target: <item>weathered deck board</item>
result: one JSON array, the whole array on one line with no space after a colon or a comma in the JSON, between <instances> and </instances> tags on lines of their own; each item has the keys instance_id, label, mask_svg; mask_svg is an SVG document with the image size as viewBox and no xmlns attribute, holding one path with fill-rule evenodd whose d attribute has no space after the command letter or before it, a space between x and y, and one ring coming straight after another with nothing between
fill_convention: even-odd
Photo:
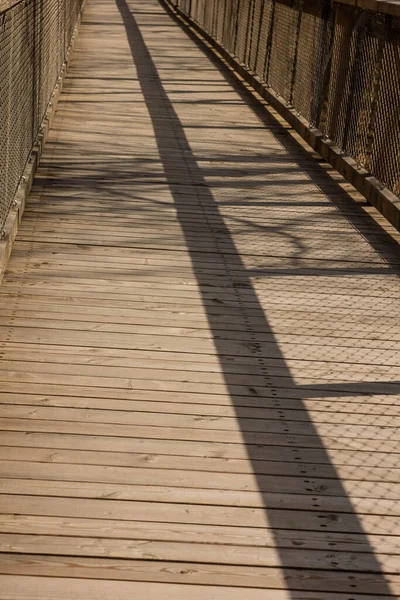
<instances>
[{"instance_id":1,"label":"weathered deck board","mask_svg":"<svg viewBox=\"0 0 400 600\"><path fill-rule=\"evenodd\" d=\"M133 593L142 598L154 598L161 597L166 600L185 600L189 597L193 600L206 600L212 596L216 600L243 600L243 584L235 587L222 584L218 585L179 585L172 583L147 582L142 580L133 583L129 581L101 580L93 578L73 579L58 577L46 578L34 576L27 576L23 579L15 575L0 576L0 582L3 592L4 598L20 600L68 600L72 598L81 597L90 600L101 600L105 597L111 597L117 600L131 600ZM278 600L320 600L322 592L294 591L292 594L281 588L283 582L278 578L272 577L265 579L273 590L269 592L263 587L256 587L256 581L252 587L246 587L246 597L250 600L264 600L269 597ZM377 596L375 592L365 594L351 593L351 599L356 600L376 600ZM349 597L349 593L340 593L331 592L329 596L330 600L344 600ZM185 577L189 569L196 574L199 579L197 570L186 563L186 568L182 569ZM371 582L367 582L368 589L378 589L378 595L381 589L379 585L374 586L374 577ZM359 587L358 581L363 581L355 576L353 586ZM229 571L224 575L225 581L231 581ZM171 569L175 571L180 567L173 565ZM105 565L102 558L99 563ZM173 573L170 579L174 579ZM339 586L332 582L335 587Z\"/></svg>"},{"instance_id":2,"label":"weathered deck board","mask_svg":"<svg viewBox=\"0 0 400 600\"><path fill-rule=\"evenodd\" d=\"M127 600L159 597L165 600L370 600L400 596L400 466L400 327L399 236L327 165L319 161L220 64L180 27L156 0L89 0L57 115L0 292L0 600Z\"/></svg>"}]
</instances>

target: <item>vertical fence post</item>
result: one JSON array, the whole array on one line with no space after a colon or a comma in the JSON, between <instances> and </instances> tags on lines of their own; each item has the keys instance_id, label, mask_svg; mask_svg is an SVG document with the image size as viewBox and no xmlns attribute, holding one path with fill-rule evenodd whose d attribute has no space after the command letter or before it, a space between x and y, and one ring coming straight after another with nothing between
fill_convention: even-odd
<instances>
[{"instance_id":1,"label":"vertical fence post","mask_svg":"<svg viewBox=\"0 0 400 600\"><path fill-rule=\"evenodd\" d=\"M349 92L347 97L345 121L341 146L343 150L347 150L350 131L350 127L353 122L351 112L352 114L354 103L354 91L357 80L357 75L359 74L359 70L361 55L361 48L366 31L366 23L367 13L363 11L359 13L354 29L356 38L355 47L355 55L350 69L349 84Z\"/></svg>"},{"instance_id":2,"label":"vertical fence post","mask_svg":"<svg viewBox=\"0 0 400 600\"><path fill-rule=\"evenodd\" d=\"M38 44L37 39L38 4L35 0L33 3L33 29L32 52L31 60L32 60L32 109L32 139L35 140L37 133L37 118L38 112L37 99L38 95L37 84L37 48Z\"/></svg>"},{"instance_id":3,"label":"vertical fence post","mask_svg":"<svg viewBox=\"0 0 400 600\"><path fill-rule=\"evenodd\" d=\"M233 52L236 57L237 42L239 25L239 18L240 14L241 0L238 0L235 27L234 37L233 44Z\"/></svg>"},{"instance_id":4,"label":"vertical fence post","mask_svg":"<svg viewBox=\"0 0 400 600\"><path fill-rule=\"evenodd\" d=\"M227 7L228 1L232 1L230 0L224 0L224 10L223 14L222 33L222 41L225 46L227 45L226 42L226 34L227 14Z\"/></svg>"},{"instance_id":5,"label":"vertical fence post","mask_svg":"<svg viewBox=\"0 0 400 600\"><path fill-rule=\"evenodd\" d=\"M335 9L329 1L321 5L321 17L324 23L323 30L323 36L328 37L328 51L326 55L322 57L322 82L320 96L316 101L315 125L324 133L326 133L327 120L328 116L329 90L330 84L332 63L334 43L336 15ZM314 121L314 116L312 113L311 117Z\"/></svg>"},{"instance_id":6,"label":"vertical fence post","mask_svg":"<svg viewBox=\"0 0 400 600\"><path fill-rule=\"evenodd\" d=\"M214 0L213 4L212 15L211 30L211 34L213 37L217 37L216 35L217 31L216 26L216 8L218 4L218 0Z\"/></svg>"},{"instance_id":7,"label":"vertical fence post","mask_svg":"<svg viewBox=\"0 0 400 600\"><path fill-rule=\"evenodd\" d=\"M258 62L260 45L262 28L264 16L265 5L267 0L260 0L261 2L260 20L258 33L256 46L254 64L254 70L257 71L257 66Z\"/></svg>"},{"instance_id":8,"label":"vertical fence post","mask_svg":"<svg viewBox=\"0 0 400 600\"><path fill-rule=\"evenodd\" d=\"M255 0L249 0L249 8L247 18L247 22L245 42L244 49L244 61L246 66L250 67L250 53L252 36L253 32L254 20L254 10ZM250 44L248 43L250 39Z\"/></svg>"},{"instance_id":9,"label":"vertical fence post","mask_svg":"<svg viewBox=\"0 0 400 600\"><path fill-rule=\"evenodd\" d=\"M296 79L297 61L298 55L299 41L301 25L303 10L303 0L297 0L299 1L293 4L297 4L297 9L298 13L295 40L294 52L292 64L292 71L291 78L289 95L287 101L287 105L293 105L293 100L294 90Z\"/></svg>"},{"instance_id":10,"label":"vertical fence post","mask_svg":"<svg viewBox=\"0 0 400 600\"><path fill-rule=\"evenodd\" d=\"M248 56L248 62L251 67L250 63L252 55L253 41L254 32L255 20L255 16L256 2L259 0L253 0L252 14L251 27L250 38ZM253 62L252 70L256 70L253 68L255 67L255 63Z\"/></svg>"},{"instance_id":11,"label":"vertical fence post","mask_svg":"<svg viewBox=\"0 0 400 600\"><path fill-rule=\"evenodd\" d=\"M271 15L268 35L267 40L266 51L263 68L264 78L268 85L270 69L271 56L273 35L274 29L275 12L276 6L276 0L272 0Z\"/></svg>"},{"instance_id":12,"label":"vertical fence post","mask_svg":"<svg viewBox=\"0 0 400 600\"><path fill-rule=\"evenodd\" d=\"M64 62L67 49L67 0L63 0L64 10Z\"/></svg>"},{"instance_id":13,"label":"vertical fence post","mask_svg":"<svg viewBox=\"0 0 400 600\"><path fill-rule=\"evenodd\" d=\"M373 79L370 100L370 104L371 108L367 134L367 142L365 150L364 164L367 169L372 170L372 156L374 143L375 129L377 110L378 97L381 81L382 68L384 49L385 45L386 33L389 29L387 25L389 16L381 18L377 24L378 32L378 47L375 59L373 71Z\"/></svg>"}]
</instances>

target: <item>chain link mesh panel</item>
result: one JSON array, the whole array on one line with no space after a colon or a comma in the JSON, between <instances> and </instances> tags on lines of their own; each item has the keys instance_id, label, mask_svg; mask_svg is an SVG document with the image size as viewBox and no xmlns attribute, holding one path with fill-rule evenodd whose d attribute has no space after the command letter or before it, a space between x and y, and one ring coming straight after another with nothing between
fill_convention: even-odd
<instances>
[{"instance_id":1,"label":"chain link mesh panel","mask_svg":"<svg viewBox=\"0 0 400 600\"><path fill-rule=\"evenodd\" d=\"M322 109L322 105L326 91L326 80L325 76L330 56L332 29L330 7L330 2L325 0L305 0L303 4L299 24L295 71L293 82L293 90L291 102L299 112L311 124L315 126Z\"/></svg>"},{"instance_id":2,"label":"chain link mesh panel","mask_svg":"<svg viewBox=\"0 0 400 600\"><path fill-rule=\"evenodd\" d=\"M282 98L288 102L290 101L293 75L293 69L296 53L296 48L298 36L298 26L301 13L299 12L298 7L289 0L283 2L275 2L274 18L270 51L269 68L267 74L267 80L271 86Z\"/></svg>"},{"instance_id":3,"label":"chain link mesh panel","mask_svg":"<svg viewBox=\"0 0 400 600\"><path fill-rule=\"evenodd\" d=\"M176 5L216 39L303 116L312 126L316 126L339 147L366 168L396 195L400 195L400 17L366 10L327 0L176 0Z\"/></svg>"},{"instance_id":4,"label":"chain link mesh panel","mask_svg":"<svg viewBox=\"0 0 400 600\"><path fill-rule=\"evenodd\" d=\"M0 190L0 230L3 228L29 156L36 139L59 75L61 71L81 9L83 0L23 0L18 2L9 2L7 7L0 11Z\"/></svg>"},{"instance_id":5,"label":"chain link mesh panel","mask_svg":"<svg viewBox=\"0 0 400 600\"><path fill-rule=\"evenodd\" d=\"M375 68L377 80L372 100L372 107L373 117L370 130L370 143L367 154L368 168L384 185L400 197L400 87L399 83L400 73L400 18L386 17L385 36L380 61Z\"/></svg>"}]
</instances>

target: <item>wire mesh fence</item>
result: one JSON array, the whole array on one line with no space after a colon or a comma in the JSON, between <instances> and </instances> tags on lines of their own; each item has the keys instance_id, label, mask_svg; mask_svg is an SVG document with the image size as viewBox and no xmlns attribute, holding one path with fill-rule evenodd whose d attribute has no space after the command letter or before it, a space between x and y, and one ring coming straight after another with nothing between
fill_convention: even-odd
<instances>
[{"instance_id":1,"label":"wire mesh fence","mask_svg":"<svg viewBox=\"0 0 400 600\"><path fill-rule=\"evenodd\" d=\"M400 17L355 7L329 0L175 0L175 4L250 69L278 95L302 115L312 126L317 128L359 164L367 169L386 187L400 197Z\"/></svg>"},{"instance_id":2,"label":"wire mesh fence","mask_svg":"<svg viewBox=\"0 0 400 600\"><path fill-rule=\"evenodd\" d=\"M2 230L26 165L63 65L80 12L84 0L24 0L15 2L11 0L0 5L0 230Z\"/></svg>"}]
</instances>

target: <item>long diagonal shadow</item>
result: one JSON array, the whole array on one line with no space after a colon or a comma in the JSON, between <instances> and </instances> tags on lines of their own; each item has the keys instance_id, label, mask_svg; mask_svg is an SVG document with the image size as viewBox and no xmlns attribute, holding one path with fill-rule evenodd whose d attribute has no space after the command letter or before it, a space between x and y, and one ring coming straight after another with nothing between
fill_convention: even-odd
<instances>
[{"instance_id":1,"label":"long diagonal shadow","mask_svg":"<svg viewBox=\"0 0 400 600\"><path fill-rule=\"evenodd\" d=\"M213 235L213 230L218 230L218 238L213 239L218 248L218 239L223 239L223 247L216 256L216 264L223 267L232 284L225 293L231 292L230 306L235 308L238 321L247 335L237 346L247 360L249 382L256 371L263 374L264 384L248 388L259 411L265 410L265 419L260 420L258 426L248 425L243 416L244 397L239 395L232 371L232 342L224 338L224 328L228 329L208 301L203 301L222 370L257 482L264 504L268 522L275 539L275 545L290 596L298 598L298 594L291 584L294 569L318 570L322 575L310 577L305 588L310 592L330 593L331 588L327 589L329 579L335 590L344 593L343 600L351 600L351 593L358 592L351 573L358 572L371 574L369 593L394 597L385 579L379 562L345 489L302 399L306 389L296 386L277 342L265 344L257 342L261 333L273 338L273 334L244 264L210 190L193 155L183 127L166 92L136 20L126 0L115 0L126 30L141 89L151 118L159 154L181 224L203 299L209 298L211 278L203 272L202 254L195 246L185 210L185 195L177 191L177 170L171 159L172 155L180 160L179 177L189 195L197 197L196 220ZM285 405L279 389L274 389L268 374L269 359L279 364L291 402L302 416L300 435L296 422L274 421L268 418L273 408L284 414ZM266 476L264 465L273 449L274 456L281 452L282 476ZM314 452L319 464L323 464L324 478L310 476L313 466L301 466L303 451L309 455ZM319 512L318 507L329 497L337 499L340 507L337 511ZM293 505L282 509L278 499L279 494L293 495ZM298 473L298 478L286 477L285 469L288 474ZM246 303L243 302L242 289L246 290ZM262 440L267 433L270 446ZM251 303L251 319L246 307ZM252 326L253 320L258 322L255 331ZM240 273L240 287L235 279ZM233 260L235 275L230 271ZM214 277L214 284L218 286L218 277ZM334 548L339 541L340 551Z\"/></svg>"}]
</instances>

